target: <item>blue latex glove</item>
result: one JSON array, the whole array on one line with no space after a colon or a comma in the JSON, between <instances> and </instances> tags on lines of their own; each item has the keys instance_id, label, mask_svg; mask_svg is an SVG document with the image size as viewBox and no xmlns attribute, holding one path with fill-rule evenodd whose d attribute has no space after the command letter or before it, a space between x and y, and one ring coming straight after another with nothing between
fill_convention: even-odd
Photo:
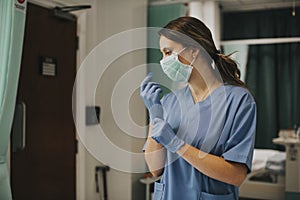
<instances>
[{"instance_id":1,"label":"blue latex glove","mask_svg":"<svg viewBox=\"0 0 300 200\"><path fill-rule=\"evenodd\" d=\"M176 136L174 132L168 123L161 119L157 118L155 118L153 124L151 137L158 143L162 144L166 149L173 153L175 153L183 146L185 142L183 140Z\"/></svg>"},{"instance_id":2,"label":"blue latex glove","mask_svg":"<svg viewBox=\"0 0 300 200\"><path fill-rule=\"evenodd\" d=\"M141 84L140 89L140 95L144 102L144 103L148 110L149 112L151 122L152 121L156 118L164 119L163 118L163 109L160 101L160 97L159 96L162 91L160 85L154 82L150 82L150 81L152 77L152 73L149 73L146 77Z\"/></svg>"}]
</instances>

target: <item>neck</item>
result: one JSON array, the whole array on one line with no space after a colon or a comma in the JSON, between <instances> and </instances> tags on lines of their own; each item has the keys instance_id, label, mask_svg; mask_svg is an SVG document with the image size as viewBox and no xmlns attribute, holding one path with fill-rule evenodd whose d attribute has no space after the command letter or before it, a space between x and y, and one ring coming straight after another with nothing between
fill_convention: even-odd
<instances>
[{"instance_id":1,"label":"neck","mask_svg":"<svg viewBox=\"0 0 300 200\"><path fill-rule=\"evenodd\" d=\"M201 73L194 68L190 78L189 81L189 86L195 103L201 101L202 101L208 97L214 89L215 89L222 84L222 81L217 77L216 73L212 73L212 70L210 69L204 70L203 69ZM207 68L209 67L211 66L207 66ZM201 75L205 75L205 77L203 76Z\"/></svg>"}]
</instances>

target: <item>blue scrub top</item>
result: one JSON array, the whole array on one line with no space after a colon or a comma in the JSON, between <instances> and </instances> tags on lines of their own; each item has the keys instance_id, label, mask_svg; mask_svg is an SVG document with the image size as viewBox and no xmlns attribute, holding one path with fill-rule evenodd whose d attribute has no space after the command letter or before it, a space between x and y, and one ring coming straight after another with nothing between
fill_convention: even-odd
<instances>
[{"instance_id":1,"label":"blue scrub top","mask_svg":"<svg viewBox=\"0 0 300 200\"><path fill-rule=\"evenodd\" d=\"M241 87L229 85L222 85L217 88L203 101L196 103L195 104L188 86L175 92L165 95L161 100L164 110L164 118L170 125L178 137L182 138L185 142L205 152L222 157L226 160L245 164L250 172L252 162L256 124L256 105L254 100L250 93L245 89ZM154 200L196 200L201 199L206 200L229 200L238 199L238 187L216 180L205 175L192 166L177 154L168 151L163 175L160 181L155 183Z\"/></svg>"}]
</instances>

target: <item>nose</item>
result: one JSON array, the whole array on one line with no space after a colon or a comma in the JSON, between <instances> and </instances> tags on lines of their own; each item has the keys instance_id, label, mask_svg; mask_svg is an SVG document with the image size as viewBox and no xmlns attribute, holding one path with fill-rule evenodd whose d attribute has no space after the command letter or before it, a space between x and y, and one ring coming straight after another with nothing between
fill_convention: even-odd
<instances>
[{"instance_id":1,"label":"nose","mask_svg":"<svg viewBox=\"0 0 300 200\"><path fill-rule=\"evenodd\" d=\"M168 56L164 53L162 53L162 58L160 59L163 59L167 57Z\"/></svg>"}]
</instances>

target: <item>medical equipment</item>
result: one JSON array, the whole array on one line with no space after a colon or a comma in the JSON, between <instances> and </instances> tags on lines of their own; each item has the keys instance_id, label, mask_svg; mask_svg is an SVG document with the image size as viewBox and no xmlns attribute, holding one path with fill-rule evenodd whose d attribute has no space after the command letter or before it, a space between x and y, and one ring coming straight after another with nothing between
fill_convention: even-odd
<instances>
[{"instance_id":1,"label":"medical equipment","mask_svg":"<svg viewBox=\"0 0 300 200\"><path fill-rule=\"evenodd\" d=\"M281 138L283 137L276 138L272 141L276 144L282 145L285 146L286 154L286 170L285 189L285 198L286 200L295 199L300 199L300 140L298 139L297 138L295 133L295 137ZM296 132L297 133L298 132L298 128Z\"/></svg>"},{"instance_id":2,"label":"medical equipment","mask_svg":"<svg viewBox=\"0 0 300 200\"><path fill-rule=\"evenodd\" d=\"M284 199L285 193L285 178L284 174L285 170L285 153L283 152L267 149L255 149L253 158L252 167L252 172L247 175L246 179L239 189L239 196L245 198L259 199L280 200Z\"/></svg>"},{"instance_id":3,"label":"medical equipment","mask_svg":"<svg viewBox=\"0 0 300 200\"><path fill-rule=\"evenodd\" d=\"M294 126L294 130L280 130L277 138L273 139L273 143L285 146L285 152L281 152L273 150L259 149L254 149L253 169L240 188L240 197L260 199L268 199L272 200L277 199L286 199L284 200L300 199L300 142L299 138L300 130L298 126Z\"/></svg>"}]
</instances>

